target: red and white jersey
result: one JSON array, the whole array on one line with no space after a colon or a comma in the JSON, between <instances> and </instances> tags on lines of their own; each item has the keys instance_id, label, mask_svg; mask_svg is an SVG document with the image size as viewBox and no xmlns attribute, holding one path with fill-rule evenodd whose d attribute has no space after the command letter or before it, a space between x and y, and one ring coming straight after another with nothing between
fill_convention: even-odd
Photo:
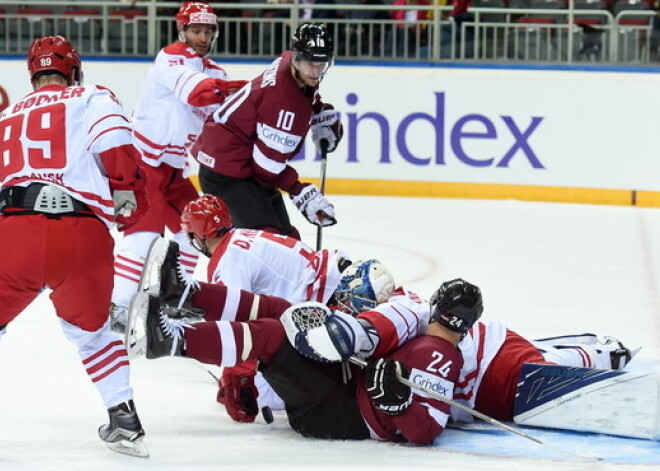
<instances>
[{"instance_id":1,"label":"red and white jersey","mask_svg":"<svg viewBox=\"0 0 660 471\"><path fill-rule=\"evenodd\" d=\"M402 438L410 442L423 445L432 443L444 430L450 415L450 406L427 395L419 390L413 389L413 401L407 411L399 416L388 415L375 409L366 390L363 371L358 371L357 388L358 406L373 438L382 440L395 441ZM410 373L409 379L415 383L451 399L454 393L454 388L463 364L460 351L447 340L436 336L422 335L392 352L387 358L400 361L406 365Z\"/></svg>"},{"instance_id":2,"label":"red and white jersey","mask_svg":"<svg viewBox=\"0 0 660 471\"><path fill-rule=\"evenodd\" d=\"M375 358L380 358L407 342L425 333L429 322L430 310L429 304L414 293L400 286L392 294L388 301L379 305L372 310L360 313L357 317L366 319L375 327L379 338L378 346L371 356Z\"/></svg>"},{"instance_id":3,"label":"red and white jersey","mask_svg":"<svg viewBox=\"0 0 660 471\"><path fill-rule=\"evenodd\" d=\"M264 185L281 189L296 195L300 188L297 172L287 163L300 149L309 130L315 101L319 100L316 90L308 87L301 88L291 74L292 52L287 51L277 58L264 72L226 100L205 124L194 156L201 164L218 173L240 179L253 178Z\"/></svg>"},{"instance_id":4,"label":"red and white jersey","mask_svg":"<svg viewBox=\"0 0 660 471\"><path fill-rule=\"evenodd\" d=\"M110 227L114 224L114 206L108 179L104 174L100 154L117 147L131 144L131 131L130 124L119 101L110 90L96 85L67 87L56 85L48 85L28 95L3 111L0 117L0 186L26 186L33 182L48 183L61 189L75 199L88 205L98 217Z\"/></svg>"},{"instance_id":5,"label":"red and white jersey","mask_svg":"<svg viewBox=\"0 0 660 471\"><path fill-rule=\"evenodd\" d=\"M338 267L339 257L347 258L346 253L336 250L322 250L317 253L300 241L294 238L253 229L233 229L223 239L214 252L208 267L208 278L210 283L223 284L232 288L237 288L257 294L262 294L280 297L292 303L311 301L326 303L337 287L341 276Z\"/></svg>"},{"instance_id":6,"label":"red and white jersey","mask_svg":"<svg viewBox=\"0 0 660 471\"><path fill-rule=\"evenodd\" d=\"M454 399L469 407L474 408L476 398L481 382L486 371L505 341L507 328L501 320L493 319L478 320L458 344L464 360L463 367L454 394ZM456 408L452 408L452 417L455 421L469 423L473 421L472 416Z\"/></svg>"},{"instance_id":7,"label":"red and white jersey","mask_svg":"<svg viewBox=\"0 0 660 471\"><path fill-rule=\"evenodd\" d=\"M191 48L182 42L176 42L160 50L148 73L135 106L132 120L134 131L134 146L139 150L147 164L157 167L164 163L176 168L185 168L188 164L188 151L195 141L202 129L204 121L219 105L195 107L189 103L191 93L200 82L209 78L226 79L226 72L211 59L201 57Z\"/></svg>"}]
</instances>

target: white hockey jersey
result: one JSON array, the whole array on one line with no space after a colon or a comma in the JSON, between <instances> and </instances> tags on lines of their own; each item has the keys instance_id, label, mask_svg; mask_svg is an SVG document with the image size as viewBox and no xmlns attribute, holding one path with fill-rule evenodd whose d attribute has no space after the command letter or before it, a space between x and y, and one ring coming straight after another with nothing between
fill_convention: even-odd
<instances>
[{"instance_id":1,"label":"white hockey jersey","mask_svg":"<svg viewBox=\"0 0 660 471\"><path fill-rule=\"evenodd\" d=\"M176 42L160 50L148 73L135 106L133 115L134 145L139 150L147 164L157 167L164 163L176 168L185 168L188 164L188 151L201 131L204 121L219 105L196 107L189 104L190 93L204 80L210 78L227 79L225 71L212 60L200 57L194 50L182 42Z\"/></svg>"},{"instance_id":2,"label":"white hockey jersey","mask_svg":"<svg viewBox=\"0 0 660 471\"><path fill-rule=\"evenodd\" d=\"M375 327L379 338L378 346L371 356L377 358L384 356L409 341L425 333L429 322L430 312L430 304L414 293L400 286L392 294L388 301L377 306L372 310L360 313L357 317L366 319Z\"/></svg>"},{"instance_id":3,"label":"white hockey jersey","mask_svg":"<svg viewBox=\"0 0 660 471\"><path fill-rule=\"evenodd\" d=\"M262 294L280 297L292 303L307 301L327 302L338 286L341 275L338 268L338 258L349 258L343 251L323 249L317 253L300 241L294 238L252 229L235 229L228 233L214 252L208 267L208 278L210 282L249 291L256 294Z\"/></svg>"},{"instance_id":4,"label":"white hockey jersey","mask_svg":"<svg viewBox=\"0 0 660 471\"><path fill-rule=\"evenodd\" d=\"M497 318L478 320L458 344L464 360L459 379L454 391L454 399L466 406L474 409L476 397L483 377L491 362L502 346L506 338L507 326ZM452 417L455 421L469 423L473 421L472 416L452 406Z\"/></svg>"},{"instance_id":5,"label":"white hockey jersey","mask_svg":"<svg viewBox=\"0 0 660 471\"><path fill-rule=\"evenodd\" d=\"M0 156L0 186L26 186L33 182L48 183L61 189L75 199L88 205L99 218L110 227L114 224L114 206L108 179L104 173L99 154L115 147L131 144L131 131L130 124L119 101L110 90L96 85L63 87L58 85L48 85L28 95L0 113Z\"/></svg>"}]
</instances>

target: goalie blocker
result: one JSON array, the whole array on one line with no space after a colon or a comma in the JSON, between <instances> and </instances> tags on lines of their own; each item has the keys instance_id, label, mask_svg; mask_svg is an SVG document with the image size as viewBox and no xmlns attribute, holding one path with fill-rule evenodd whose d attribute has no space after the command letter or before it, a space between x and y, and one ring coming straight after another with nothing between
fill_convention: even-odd
<instances>
[{"instance_id":1,"label":"goalie blocker","mask_svg":"<svg viewBox=\"0 0 660 471\"><path fill-rule=\"evenodd\" d=\"M630 372L570 367L555 365L523 364L516 394L514 409L514 422L521 425L601 433L629 437L656 440L660 438L659 410L660 374L653 373Z\"/></svg>"}]
</instances>

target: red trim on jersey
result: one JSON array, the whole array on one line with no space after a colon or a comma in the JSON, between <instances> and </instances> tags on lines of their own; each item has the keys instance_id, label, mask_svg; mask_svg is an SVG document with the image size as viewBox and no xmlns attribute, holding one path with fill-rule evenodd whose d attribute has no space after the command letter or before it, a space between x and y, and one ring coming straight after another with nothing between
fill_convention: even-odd
<instances>
[{"instance_id":1,"label":"red trim on jersey","mask_svg":"<svg viewBox=\"0 0 660 471\"><path fill-rule=\"evenodd\" d=\"M483 357L485 345L485 340L486 328L484 324L478 323L479 334L476 364L476 368L467 375L465 376L464 381L460 381L455 384L459 388L466 388L472 379L473 381L478 375ZM459 399L468 400L474 395L474 390L472 387L468 393L459 393L454 396L454 399Z\"/></svg>"},{"instance_id":2,"label":"red trim on jersey","mask_svg":"<svg viewBox=\"0 0 660 471\"><path fill-rule=\"evenodd\" d=\"M226 71L220 66L212 60L208 58L202 58L203 64L205 69L209 69L223 71L226 75Z\"/></svg>"},{"instance_id":3,"label":"red trim on jersey","mask_svg":"<svg viewBox=\"0 0 660 471\"><path fill-rule=\"evenodd\" d=\"M184 42L178 41L164 47L162 50L166 53L170 55L181 55L187 58L191 59L200 57L193 49Z\"/></svg>"},{"instance_id":4,"label":"red trim on jersey","mask_svg":"<svg viewBox=\"0 0 660 471\"><path fill-rule=\"evenodd\" d=\"M129 133L131 133L131 128L128 126L116 126L118 127L114 127L106 129L94 137L90 143L86 150L89 150L94 142L102 136L109 132L115 131L118 130L125 130Z\"/></svg>"},{"instance_id":5,"label":"red trim on jersey","mask_svg":"<svg viewBox=\"0 0 660 471\"><path fill-rule=\"evenodd\" d=\"M124 116L119 114L111 114L103 117L91 125L91 126L86 133L91 134L96 125L100 123L106 119L113 117L117 117L128 123L129 123L128 119Z\"/></svg>"},{"instance_id":6,"label":"red trim on jersey","mask_svg":"<svg viewBox=\"0 0 660 471\"><path fill-rule=\"evenodd\" d=\"M220 242L216 247L210 259L207 270L207 278L209 282L213 282L214 274L221 259L224 255L231 239L231 236L235 231L232 229L224 235Z\"/></svg>"},{"instance_id":7,"label":"red trim on jersey","mask_svg":"<svg viewBox=\"0 0 660 471\"><path fill-rule=\"evenodd\" d=\"M377 358L381 357L397 348L399 340L398 333L395 324L384 315L377 311L366 311L357 315L356 317L365 319L373 325L377 332L380 340L376 349L372 355L372 357Z\"/></svg>"}]
</instances>

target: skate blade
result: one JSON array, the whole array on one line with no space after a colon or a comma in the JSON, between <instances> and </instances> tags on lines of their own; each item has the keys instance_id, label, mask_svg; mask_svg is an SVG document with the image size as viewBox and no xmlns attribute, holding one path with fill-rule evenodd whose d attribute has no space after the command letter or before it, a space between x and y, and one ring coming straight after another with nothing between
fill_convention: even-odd
<instances>
[{"instance_id":1,"label":"skate blade","mask_svg":"<svg viewBox=\"0 0 660 471\"><path fill-rule=\"evenodd\" d=\"M138 291L148 291L155 295L159 295L160 285L160 268L168 252L170 242L162 237L157 237L151 244L144 266L142 275L139 284Z\"/></svg>"},{"instance_id":2,"label":"skate blade","mask_svg":"<svg viewBox=\"0 0 660 471\"><path fill-rule=\"evenodd\" d=\"M129 306L129 312L124 341L129 358L133 358L137 356L144 356L146 353L147 340L146 342L146 318L148 311L149 295L145 292L138 291L133 297Z\"/></svg>"},{"instance_id":3,"label":"skate blade","mask_svg":"<svg viewBox=\"0 0 660 471\"><path fill-rule=\"evenodd\" d=\"M109 449L115 452L135 457L144 458L149 458L149 452L146 446L143 441L143 438L139 438L134 441L124 440L113 443L106 443Z\"/></svg>"}]
</instances>

